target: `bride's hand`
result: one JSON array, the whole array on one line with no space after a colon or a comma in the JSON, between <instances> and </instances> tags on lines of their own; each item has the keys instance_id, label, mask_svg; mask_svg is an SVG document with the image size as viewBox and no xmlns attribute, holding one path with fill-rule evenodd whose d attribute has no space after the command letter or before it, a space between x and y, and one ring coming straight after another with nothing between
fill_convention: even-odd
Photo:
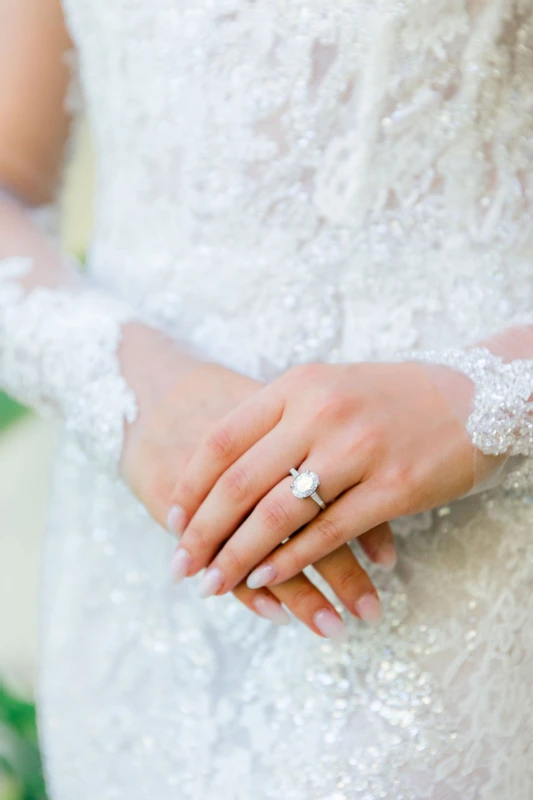
<instances>
[{"instance_id":1,"label":"bride's hand","mask_svg":"<svg viewBox=\"0 0 533 800\"><path fill-rule=\"evenodd\" d=\"M142 326L128 326L121 355L123 370L139 401L140 411L137 421L127 430L121 465L122 471L131 488L157 522L177 535L182 519L170 500L177 478L185 471L188 461L208 432L233 409L252 397L262 388L260 383L212 363L200 363L178 351L170 340ZM253 612L274 622L283 623L289 619L282 603L315 632L330 637L343 635L343 623L333 606L305 576L300 573L271 591L267 589L252 590L243 582L233 590L235 595ZM349 548L345 546L315 566L350 610L358 616L379 616L379 606L375 589ZM390 530L383 528L369 536L365 547L370 558L378 558L383 547L390 552L392 544ZM174 562L174 569L179 579L185 566L179 556Z\"/></svg>"},{"instance_id":2,"label":"bride's hand","mask_svg":"<svg viewBox=\"0 0 533 800\"><path fill-rule=\"evenodd\" d=\"M208 565L203 581L204 594L223 594L240 582L259 564L248 578L248 587L273 586L287 580L348 541L392 519L431 508L467 493L472 488L474 467L473 446L463 424L435 385L430 372L417 363L394 364L310 365L296 367L256 394L220 423L195 453L174 492L175 502L196 509L180 543L189 560L189 575ZM329 507L323 512L312 499L296 499L291 492L292 477L287 476L291 467L316 472L322 481L318 491ZM470 380L457 374L457 394L469 398Z\"/></svg>"}]
</instances>

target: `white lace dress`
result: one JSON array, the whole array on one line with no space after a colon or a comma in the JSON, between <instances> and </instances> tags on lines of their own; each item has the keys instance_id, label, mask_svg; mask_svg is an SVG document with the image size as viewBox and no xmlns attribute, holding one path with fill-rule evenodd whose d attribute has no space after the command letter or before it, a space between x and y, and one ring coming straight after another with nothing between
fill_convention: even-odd
<instances>
[{"instance_id":1,"label":"white lace dress","mask_svg":"<svg viewBox=\"0 0 533 800\"><path fill-rule=\"evenodd\" d=\"M407 348L461 348L533 310L533 9L527 0L65 0L98 156L97 216L88 267L94 281L174 337L200 348L213 359L258 377L270 378L298 361L389 359ZM254 617L231 596L198 600L191 581L173 586L169 566L173 545L122 484L97 467L70 433L66 434L57 460L45 551L40 695L41 727L51 800L531 800L533 796L533 734L529 707L533 646L533 497L528 480L509 479L497 489L397 523L399 566L391 576L369 569L383 599L385 622L374 630L350 617L348 643L322 641L297 623L281 629Z\"/></svg>"}]
</instances>

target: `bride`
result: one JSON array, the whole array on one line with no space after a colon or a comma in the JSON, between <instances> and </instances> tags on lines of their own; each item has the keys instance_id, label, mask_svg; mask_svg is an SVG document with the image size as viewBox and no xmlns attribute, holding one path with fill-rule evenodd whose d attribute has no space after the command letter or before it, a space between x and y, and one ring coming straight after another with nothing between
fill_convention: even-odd
<instances>
[{"instance_id":1,"label":"bride","mask_svg":"<svg viewBox=\"0 0 533 800\"><path fill-rule=\"evenodd\" d=\"M40 726L50 795L53 800L379 800L532 800L533 740L529 706L533 639L532 385L533 381L533 104L533 10L525 0L381 0L63 0L3 0L0 11L0 378L4 387L27 403L62 415L64 431L56 458L44 556L39 696ZM69 65L73 48L98 156L96 220L85 272L62 257L43 225L55 196L73 107Z\"/></svg>"}]
</instances>

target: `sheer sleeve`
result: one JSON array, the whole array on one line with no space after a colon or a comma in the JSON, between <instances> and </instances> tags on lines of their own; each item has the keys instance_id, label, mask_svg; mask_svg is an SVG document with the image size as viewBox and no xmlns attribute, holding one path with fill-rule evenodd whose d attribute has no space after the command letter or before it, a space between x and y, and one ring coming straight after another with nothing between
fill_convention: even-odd
<instances>
[{"instance_id":1,"label":"sheer sleeve","mask_svg":"<svg viewBox=\"0 0 533 800\"><path fill-rule=\"evenodd\" d=\"M451 406L464 423L474 446L474 489L478 490L492 487L527 459L533 458L533 326L523 320L464 350L423 351L410 354L410 358L426 365ZM469 378L471 390L466 404L464 387L453 377L460 375Z\"/></svg>"},{"instance_id":2,"label":"sheer sleeve","mask_svg":"<svg viewBox=\"0 0 533 800\"><path fill-rule=\"evenodd\" d=\"M118 351L124 325L135 318L134 311L119 299L110 296L83 277L73 263L60 257L54 247L35 222L34 215L21 203L4 193L0 197L0 386L26 404L62 416L68 429L78 440L87 453L107 469L114 470L118 464L122 448L125 422L132 423L137 415L136 398L121 373Z\"/></svg>"},{"instance_id":3,"label":"sheer sleeve","mask_svg":"<svg viewBox=\"0 0 533 800\"><path fill-rule=\"evenodd\" d=\"M461 351L445 351L441 353L418 354L417 358L426 358L431 361L460 371L473 381L474 391L472 403L466 426L475 446L485 455L533 455L533 359L519 359L507 362L502 357L491 352L489 345Z\"/></svg>"}]
</instances>

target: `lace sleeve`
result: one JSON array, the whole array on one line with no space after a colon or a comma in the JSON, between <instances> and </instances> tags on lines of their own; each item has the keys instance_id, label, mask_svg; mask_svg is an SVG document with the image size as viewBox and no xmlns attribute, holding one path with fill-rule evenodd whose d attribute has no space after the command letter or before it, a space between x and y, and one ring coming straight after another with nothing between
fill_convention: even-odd
<instances>
[{"instance_id":1,"label":"lace sleeve","mask_svg":"<svg viewBox=\"0 0 533 800\"><path fill-rule=\"evenodd\" d=\"M449 350L441 352L429 351L415 353L412 359L443 365L459 371L472 380L474 391L466 427L476 448L486 455L499 456L533 456L533 359L516 359L508 362L485 347L475 347L462 351Z\"/></svg>"},{"instance_id":2,"label":"lace sleeve","mask_svg":"<svg viewBox=\"0 0 533 800\"><path fill-rule=\"evenodd\" d=\"M13 248L18 233L20 251L25 255L0 257L0 385L22 402L63 417L68 430L77 438L84 450L106 470L114 471L118 465L122 449L125 423L133 423L137 413L136 398L121 374L118 351L124 324L133 319L133 312L125 303L92 286L68 263L56 257L45 237L38 233L28 213L15 202L10 203L3 197L0 203L0 251Z\"/></svg>"}]
</instances>

